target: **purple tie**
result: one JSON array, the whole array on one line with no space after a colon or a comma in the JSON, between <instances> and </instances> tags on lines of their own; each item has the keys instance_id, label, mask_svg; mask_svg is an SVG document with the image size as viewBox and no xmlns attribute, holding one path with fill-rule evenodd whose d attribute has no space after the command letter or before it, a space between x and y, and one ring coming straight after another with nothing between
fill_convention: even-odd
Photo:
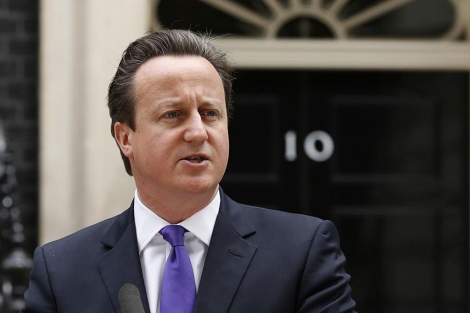
<instances>
[{"instance_id":1,"label":"purple tie","mask_svg":"<svg viewBox=\"0 0 470 313\"><path fill-rule=\"evenodd\" d=\"M163 237L172 247L164 268L161 295L160 313L192 313L196 296L196 290L194 276L189 256L184 245L184 235L186 229L178 225L170 225L163 228L160 233Z\"/></svg>"}]
</instances>

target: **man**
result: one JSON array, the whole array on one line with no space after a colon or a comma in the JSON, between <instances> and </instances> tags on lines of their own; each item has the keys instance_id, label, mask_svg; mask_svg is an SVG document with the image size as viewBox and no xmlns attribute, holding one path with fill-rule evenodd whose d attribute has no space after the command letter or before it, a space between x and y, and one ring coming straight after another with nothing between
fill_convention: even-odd
<instances>
[{"instance_id":1,"label":"man","mask_svg":"<svg viewBox=\"0 0 470 313\"><path fill-rule=\"evenodd\" d=\"M118 216L89 227L65 238L36 249L29 288L25 295L26 305L22 312L132 312L135 302L142 303L144 312L254 313L297 312L353 312L355 306L344 268L345 259L340 249L338 235L332 223L314 218L238 204L225 195L218 185L225 171L229 155L228 122L231 110L231 72L223 53L212 46L210 39L188 31L163 30L138 39L127 48L109 88L108 104L112 121L111 131L118 145L128 173L134 177L136 185L135 198L130 208ZM169 243L168 229L178 230L182 243ZM172 275L180 275L181 264L187 265L184 270L185 283L176 283ZM138 290L140 296L132 298L133 290ZM181 298L169 299L182 293Z\"/></svg>"}]
</instances>

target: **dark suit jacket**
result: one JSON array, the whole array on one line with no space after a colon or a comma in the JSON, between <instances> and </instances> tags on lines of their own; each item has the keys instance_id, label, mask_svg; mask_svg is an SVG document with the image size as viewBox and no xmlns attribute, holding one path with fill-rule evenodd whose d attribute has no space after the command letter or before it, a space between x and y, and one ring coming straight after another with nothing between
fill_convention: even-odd
<instances>
[{"instance_id":1,"label":"dark suit jacket","mask_svg":"<svg viewBox=\"0 0 470 313\"><path fill-rule=\"evenodd\" d=\"M221 203L199 286L194 313L221 313L225 312L256 313L275 313L300 312L323 313L353 312L355 306L348 283L350 277L344 270L345 258L340 250L338 235L333 223L312 217L252 207L236 203L221 192ZM88 313L121 312L118 301L118 291L126 282L137 286L146 312L150 313L139 259L133 210L132 206L120 215L84 229L74 234L36 249L29 287L25 294L26 305L22 312L27 313L39 312Z\"/></svg>"}]
</instances>

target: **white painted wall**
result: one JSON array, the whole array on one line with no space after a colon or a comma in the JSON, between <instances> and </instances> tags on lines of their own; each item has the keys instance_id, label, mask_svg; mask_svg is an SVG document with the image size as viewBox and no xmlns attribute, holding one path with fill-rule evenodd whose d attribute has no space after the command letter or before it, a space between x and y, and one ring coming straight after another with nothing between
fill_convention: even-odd
<instances>
[{"instance_id":1,"label":"white painted wall","mask_svg":"<svg viewBox=\"0 0 470 313\"><path fill-rule=\"evenodd\" d=\"M127 208L133 196L134 186L132 178L128 177L125 171L116 145L110 134L110 120L106 105L107 87L114 73L122 52L131 41L145 34L150 28L150 0L41 0L40 9L40 155L40 244L59 238L98 221L114 215Z\"/></svg>"}]
</instances>

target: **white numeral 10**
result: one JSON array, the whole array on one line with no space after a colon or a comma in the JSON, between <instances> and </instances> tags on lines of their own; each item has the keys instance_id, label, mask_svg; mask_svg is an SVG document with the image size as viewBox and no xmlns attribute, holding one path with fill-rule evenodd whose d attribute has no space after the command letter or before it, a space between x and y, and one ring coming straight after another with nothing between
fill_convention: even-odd
<instances>
[{"instance_id":1,"label":"white numeral 10","mask_svg":"<svg viewBox=\"0 0 470 313\"><path fill-rule=\"evenodd\" d=\"M317 130L309 133L304 140L304 149L305 153L312 161L321 162L327 161L334 153L334 144L333 140L329 134L321 130ZM297 135L295 131L290 130L285 133L285 156L286 160L292 162L297 159ZM321 143L323 148L319 151L316 146L317 140Z\"/></svg>"}]
</instances>

